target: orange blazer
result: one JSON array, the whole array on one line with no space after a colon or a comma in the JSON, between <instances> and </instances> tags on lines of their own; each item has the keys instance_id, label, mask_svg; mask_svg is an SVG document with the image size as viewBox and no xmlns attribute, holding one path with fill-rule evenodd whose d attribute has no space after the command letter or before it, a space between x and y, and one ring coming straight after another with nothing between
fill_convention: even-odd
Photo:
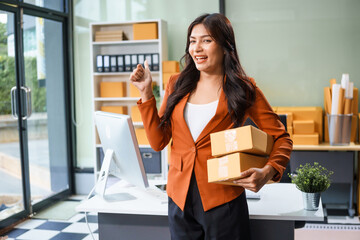
<instances>
[{"instance_id":1,"label":"orange blazer","mask_svg":"<svg viewBox=\"0 0 360 240\"><path fill-rule=\"evenodd\" d=\"M144 102L138 100L138 105L150 145L156 151L162 150L172 139L168 173L167 192L168 196L184 211L184 208L192 171L194 170L204 210L205 211L230 201L239 196L245 190L241 187L212 183L208 183L207 170L207 160L212 158L211 154L210 133L216 132L232 128L233 124L227 108L227 101L224 91L221 92L216 112L214 116L205 127L195 142L194 141L184 118L184 109L190 94L187 94L174 108L171 118L171 128L165 129L158 128L160 122L160 118L164 113L168 96L173 90L174 85L179 75L173 75L170 78L159 113L157 110L155 98L154 97ZM245 118L250 117L257 125L262 130L273 136L274 140L273 149L269 157L267 164L271 165L277 172L273 179L279 182L289 160L292 147L292 142L277 114L274 112L261 91L252 79L252 81L256 88L256 99L253 106L246 111Z\"/></svg>"}]
</instances>

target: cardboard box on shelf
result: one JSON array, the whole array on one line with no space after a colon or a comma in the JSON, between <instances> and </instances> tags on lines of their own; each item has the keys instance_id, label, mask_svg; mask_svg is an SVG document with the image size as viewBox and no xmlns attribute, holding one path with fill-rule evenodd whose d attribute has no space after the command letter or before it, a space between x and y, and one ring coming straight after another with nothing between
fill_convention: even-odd
<instances>
[{"instance_id":1,"label":"cardboard box on shelf","mask_svg":"<svg viewBox=\"0 0 360 240\"><path fill-rule=\"evenodd\" d=\"M315 134L293 134L292 138L294 146L295 145L319 145L319 134L317 133L313 133Z\"/></svg>"},{"instance_id":2,"label":"cardboard box on shelf","mask_svg":"<svg viewBox=\"0 0 360 240\"><path fill-rule=\"evenodd\" d=\"M112 98L119 97L125 97L126 95L126 90L125 83L123 82L101 82L100 85L100 97L108 97Z\"/></svg>"},{"instance_id":3,"label":"cardboard box on shelf","mask_svg":"<svg viewBox=\"0 0 360 240\"><path fill-rule=\"evenodd\" d=\"M139 145L149 145L149 142L147 138L146 133L144 128L135 128L135 132L137 139Z\"/></svg>"},{"instance_id":4,"label":"cardboard box on shelf","mask_svg":"<svg viewBox=\"0 0 360 240\"><path fill-rule=\"evenodd\" d=\"M321 142L323 139L323 111L322 107L318 107L314 106L316 107L273 107L273 108L276 113L279 112L292 112L293 116L293 120L313 120L315 124L315 132L319 133L319 141Z\"/></svg>"},{"instance_id":5,"label":"cardboard box on shelf","mask_svg":"<svg viewBox=\"0 0 360 240\"><path fill-rule=\"evenodd\" d=\"M162 64L162 72L165 73L169 73L180 72L180 68L179 63L178 61L163 61Z\"/></svg>"},{"instance_id":6,"label":"cardboard box on shelf","mask_svg":"<svg viewBox=\"0 0 360 240\"><path fill-rule=\"evenodd\" d=\"M138 108L138 106L132 106L131 109L131 117L133 122L140 122L142 121L140 112Z\"/></svg>"},{"instance_id":7,"label":"cardboard box on shelf","mask_svg":"<svg viewBox=\"0 0 360 240\"><path fill-rule=\"evenodd\" d=\"M289 133L291 140L293 136L293 127L289 127L288 126L287 131Z\"/></svg>"},{"instance_id":8,"label":"cardboard box on shelf","mask_svg":"<svg viewBox=\"0 0 360 240\"><path fill-rule=\"evenodd\" d=\"M151 23L141 23L133 24L133 40L141 40L158 39L158 30L157 23L155 22Z\"/></svg>"},{"instance_id":9,"label":"cardboard box on shelf","mask_svg":"<svg viewBox=\"0 0 360 240\"><path fill-rule=\"evenodd\" d=\"M269 155L272 150L273 144L273 140L272 136L252 126L251 125L226 130L210 134L211 144L212 156L218 156L236 152L242 152L255 154L260 155Z\"/></svg>"},{"instance_id":10,"label":"cardboard box on shelf","mask_svg":"<svg viewBox=\"0 0 360 240\"><path fill-rule=\"evenodd\" d=\"M253 167L260 168L264 167L267 162L267 158L244 153L233 153L219 158L209 159L207 162L208 178L208 182L218 183L230 185L237 185L232 182L235 179L239 178L241 172Z\"/></svg>"},{"instance_id":11,"label":"cardboard box on shelf","mask_svg":"<svg viewBox=\"0 0 360 240\"><path fill-rule=\"evenodd\" d=\"M313 120L294 120L293 123L293 128L294 134L311 134L315 133L315 124Z\"/></svg>"},{"instance_id":12,"label":"cardboard box on shelf","mask_svg":"<svg viewBox=\"0 0 360 240\"><path fill-rule=\"evenodd\" d=\"M139 97L140 99L140 93L138 89L131 83L129 83L129 90L130 94L129 92L130 97Z\"/></svg>"},{"instance_id":13,"label":"cardboard box on shelf","mask_svg":"<svg viewBox=\"0 0 360 240\"><path fill-rule=\"evenodd\" d=\"M121 30L117 30L113 31L96 31L95 34L95 42L112 41L119 41L126 40L126 38L123 31Z\"/></svg>"},{"instance_id":14,"label":"cardboard box on shelf","mask_svg":"<svg viewBox=\"0 0 360 240\"><path fill-rule=\"evenodd\" d=\"M128 107L120 106L101 106L101 111L113 113L123 114L127 114L128 113L127 108Z\"/></svg>"}]
</instances>

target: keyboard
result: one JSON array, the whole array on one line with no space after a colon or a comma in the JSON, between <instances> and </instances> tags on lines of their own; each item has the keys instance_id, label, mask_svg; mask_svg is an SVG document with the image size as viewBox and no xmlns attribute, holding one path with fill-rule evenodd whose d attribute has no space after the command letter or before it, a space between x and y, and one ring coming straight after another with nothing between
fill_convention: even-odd
<instances>
[{"instance_id":1,"label":"keyboard","mask_svg":"<svg viewBox=\"0 0 360 240\"><path fill-rule=\"evenodd\" d=\"M158 188L154 186L151 186L145 190L146 193L152 197L153 197L161 201L161 203L168 203L168 197L166 192L161 190Z\"/></svg>"}]
</instances>

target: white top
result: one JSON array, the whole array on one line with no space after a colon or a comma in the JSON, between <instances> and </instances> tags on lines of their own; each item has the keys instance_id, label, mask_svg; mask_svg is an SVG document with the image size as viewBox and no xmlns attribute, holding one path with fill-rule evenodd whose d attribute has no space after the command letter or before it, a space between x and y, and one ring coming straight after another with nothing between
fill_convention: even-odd
<instances>
[{"instance_id":1,"label":"white top","mask_svg":"<svg viewBox=\"0 0 360 240\"><path fill-rule=\"evenodd\" d=\"M184 112L184 117L192 136L194 141L195 142L204 128L214 115L215 115L218 103L218 99L216 101L205 104L194 104L187 102Z\"/></svg>"}]
</instances>

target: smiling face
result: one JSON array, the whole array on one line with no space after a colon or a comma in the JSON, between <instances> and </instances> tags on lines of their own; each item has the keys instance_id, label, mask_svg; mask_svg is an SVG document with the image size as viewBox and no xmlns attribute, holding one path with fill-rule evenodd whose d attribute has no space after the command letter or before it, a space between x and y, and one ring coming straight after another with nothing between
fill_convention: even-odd
<instances>
[{"instance_id":1,"label":"smiling face","mask_svg":"<svg viewBox=\"0 0 360 240\"><path fill-rule=\"evenodd\" d=\"M221 46L215 42L215 41L210 35L202 23L194 26L191 32L189 43L189 48L188 50L195 64L197 69L201 72L212 74L222 74L223 70L223 66L224 52Z\"/></svg>"}]
</instances>

